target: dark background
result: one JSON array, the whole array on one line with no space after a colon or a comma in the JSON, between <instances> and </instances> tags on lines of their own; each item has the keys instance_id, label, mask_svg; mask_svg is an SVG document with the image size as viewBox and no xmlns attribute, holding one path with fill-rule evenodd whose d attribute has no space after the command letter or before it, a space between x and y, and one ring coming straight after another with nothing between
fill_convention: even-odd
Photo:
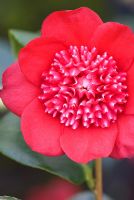
<instances>
[{"instance_id":1,"label":"dark background","mask_svg":"<svg viewBox=\"0 0 134 200\"><path fill-rule=\"evenodd\" d=\"M8 40L8 31L10 28L15 29L21 29L26 30L35 31L39 30L42 22L45 17L51 12L56 10L67 9L72 9L77 8L81 6L87 6L99 13L99 14L103 19L105 21L117 21L128 25L134 28L134 0L95 0L40 0L36 1L30 0L0 0L0 78L2 71L15 59L11 52L10 46ZM39 170L29 168L16 163L1 155L0 156L0 195L5 195L15 196L24 199L29 191L34 186L45 184L51 179L55 177L54 176ZM134 200L134 164L133 160L122 160L118 161L110 159L105 159L103 164L104 178L104 190L108 195L112 196L114 200ZM85 186L81 187L85 189Z\"/></svg>"}]
</instances>

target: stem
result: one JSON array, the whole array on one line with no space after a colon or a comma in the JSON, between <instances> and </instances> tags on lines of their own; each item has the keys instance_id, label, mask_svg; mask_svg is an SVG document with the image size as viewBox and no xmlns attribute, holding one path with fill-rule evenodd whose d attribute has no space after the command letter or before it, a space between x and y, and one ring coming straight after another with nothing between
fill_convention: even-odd
<instances>
[{"instance_id":1,"label":"stem","mask_svg":"<svg viewBox=\"0 0 134 200\"><path fill-rule=\"evenodd\" d=\"M85 175L86 183L88 187L91 191L94 191L95 187L95 181L93 175L93 169L89 166L85 164L82 165L83 169Z\"/></svg>"},{"instance_id":2,"label":"stem","mask_svg":"<svg viewBox=\"0 0 134 200\"><path fill-rule=\"evenodd\" d=\"M102 188L102 160L101 159L97 159L95 162L95 171L96 181L95 192L96 200L102 200L103 196L102 198L103 193Z\"/></svg>"}]
</instances>

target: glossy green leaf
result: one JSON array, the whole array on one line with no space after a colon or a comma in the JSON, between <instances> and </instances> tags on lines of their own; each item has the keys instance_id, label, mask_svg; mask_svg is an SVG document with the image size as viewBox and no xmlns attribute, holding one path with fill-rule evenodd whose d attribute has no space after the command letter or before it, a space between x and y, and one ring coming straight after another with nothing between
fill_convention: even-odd
<instances>
[{"instance_id":1,"label":"glossy green leaf","mask_svg":"<svg viewBox=\"0 0 134 200\"><path fill-rule=\"evenodd\" d=\"M0 200L20 200L14 197L4 196L0 196Z\"/></svg>"},{"instance_id":2,"label":"glossy green leaf","mask_svg":"<svg viewBox=\"0 0 134 200\"><path fill-rule=\"evenodd\" d=\"M16 56L17 56L21 48L24 46L33 39L39 36L39 33L35 33L26 31L14 30L10 30L9 33L9 37L11 45L12 48L15 55Z\"/></svg>"},{"instance_id":3,"label":"glossy green leaf","mask_svg":"<svg viewBox=\"0 0 134 200\"><path fill-rule=\"evenodd\" d=\"M66 156L52 157L47 157L36 153L31 151L27 146L25 143L19 130L19 119L15 116L9 113L7 113L0 121L0 152L4 155L5 155L14 160L22 164L32 167L47 171L51 173L59 176L76 184L82 184L85 180L85 174L82 165L76 163L69 160Z\"/></svg>"}]
</instances>

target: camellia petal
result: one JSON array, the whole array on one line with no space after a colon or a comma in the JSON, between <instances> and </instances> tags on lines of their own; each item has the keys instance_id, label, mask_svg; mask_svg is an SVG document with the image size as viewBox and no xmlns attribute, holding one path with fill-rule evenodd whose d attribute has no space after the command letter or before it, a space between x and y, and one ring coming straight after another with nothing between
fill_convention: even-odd
<instances>
[{"instance_id":1,"label":"camellia petal","mask_svg":"<svg viewBox=\"0 0 134 200\"><path fill-rule=\"evenodd\" d=\"M55 12L49 15L44 21L42 28L42 35L45 37L52 37L57 39L58 41L60 37L63 41L67 42L67 44L76 45L80 44L81 45L90 45L91 38L94 32L99 25L103 23L99 16L93 11L91 9L84 7L82 7L75 10L61 11Z\"/></svg>"},{"instance_id":2,"label":"camellia petal","mask_svg":"<svg viewBox=\"0 0 134 200\"><path fill-rule=\"evenodd\" d=\"M76 162L81 163L86 163L91 160L103 157L107 157L112 151L115 141L117 134L117 128L116 124L112 125L111 124L110 128L104 128L106 129L98 128L90 128L88 129L81 127L75 130L73 130L70 128L64 128L64 132L62 136L61 137L61 146L67 156Z\"/></svg>"},{"instance_id":3,"label":"camellia petal","mask_svg":"<svg viewBox=\"0 0 134 200\"><path fill-rule=\"evenodd\" d=\"M41 104L38 99L35 99L24 111L22 115L21 122L21 128L24 138L26 142L31 148L33 150L39 153L50 156L54 156L63 154L63 153L60 146L60 139L61 131L62 129L58 119L56 119L45 113Z\"/></svg>"},{"instance_id":4,"label":"camellia petal","mask_svg":"<svg viewBox=\"0 0 134 200\"><path fill-rule=\"evenodd\" d=\"M28 82L20 70L20 68L17 62L13 64L4 72L3 77L2 84L3 82L3 88L0 92L0 96L5 105L13 112L18 115L20 116L25 107L39 94L39 92L38 88L33 85L29 82Z\"/></svg>"},{"instance_id":5,"label":"camellia petal","mask_svg":"<svg viewBox=\"0 0 134 200\"><path fill-rule=\"evenodd\" d=\"M134 114L134 62L133 64L127 73L127 79L128 91L129 97L128 95L128 100L127 104L125 108L125 114Z\"/></svg>"},{"instance_id":6,"label":"camellia petal","mask_svg":"<svg viewBox=\"0 0 134 200\"><path fill-rule=\"evenodd\" d=\"M119 67L124 70L128 69L131 65L134 59L134 35L131 29L128 27L124 25L117 23L113 22L109 22L103 24L98 27L92 39L92 45L96 47L100 52L104 52L105 51L109 53L110 55L114 57L114 58L117 62L118 67Z\"/></svg>"},{"instance_id":7,"label":"camellia petal","mask_svg":"<svg viewBox=\"0 0 134 200\"><path fill-rule=\"evenodd\" d=\"M55 53L66 48L65 46L57 41L58 42L53 41L52 39L46 40L45 39L40 37L40 38L35 39L33 40L20 51L19 58L19 63L22 71L29 81L36 85L40 85L41 83L41 75L44 71L48 70L51 65L51 63L53 59Z\"/></svg>"},{"instance_id":8,"label":"camellia petal","mask_svg":"<svg viewBox=\"0 0 134 200\"><path fill-rule=\"evenodd\" d=\"M111 157L119 159L120 158L130 158L134 156L134 115L124 115L123 117L122 115L118 121L118 133L115 145L112 154L111 152Z\"/></svg>"}]
</instances>

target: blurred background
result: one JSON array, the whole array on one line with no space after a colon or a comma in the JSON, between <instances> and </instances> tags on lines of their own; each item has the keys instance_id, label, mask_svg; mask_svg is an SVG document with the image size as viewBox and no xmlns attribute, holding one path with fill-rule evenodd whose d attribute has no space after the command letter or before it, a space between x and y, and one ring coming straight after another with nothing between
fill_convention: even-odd
<instances>
[{"instance_id":1,"label":"blurred background","mask_svg":"<svg viewBox=\"0 0 134 200\"><path fill-rule=\"evenodd\" d=\"M21 29L26 30L35 31L39 30L42 22L45 17L51 12L56 10L67 9L73 9L81 6L85 6L89 7L99 13L99 14L103 19L105 21L117 21L126 24L130 26L134 29L134 0L100 0L102 1L96 0L41 0L35 1L29 0L0 0L0 77L1 77L2 72L14 59L8 40L8 30L12 28L13 29ZM60 180L53 176L45 172L23 166L10 160L4 156L0 155L0 195L4 195L15 196L25 200L64 200L78 191L86 189L84 185L80 187L72 185L64 181ZM134 160L124 160L118 161L110 159L105 159L103 165L104 187L104 192L111 196L115 200L134 200ZM53 191L50 197L50 185L53 186Z\"/></svg>"}]
</instances>

